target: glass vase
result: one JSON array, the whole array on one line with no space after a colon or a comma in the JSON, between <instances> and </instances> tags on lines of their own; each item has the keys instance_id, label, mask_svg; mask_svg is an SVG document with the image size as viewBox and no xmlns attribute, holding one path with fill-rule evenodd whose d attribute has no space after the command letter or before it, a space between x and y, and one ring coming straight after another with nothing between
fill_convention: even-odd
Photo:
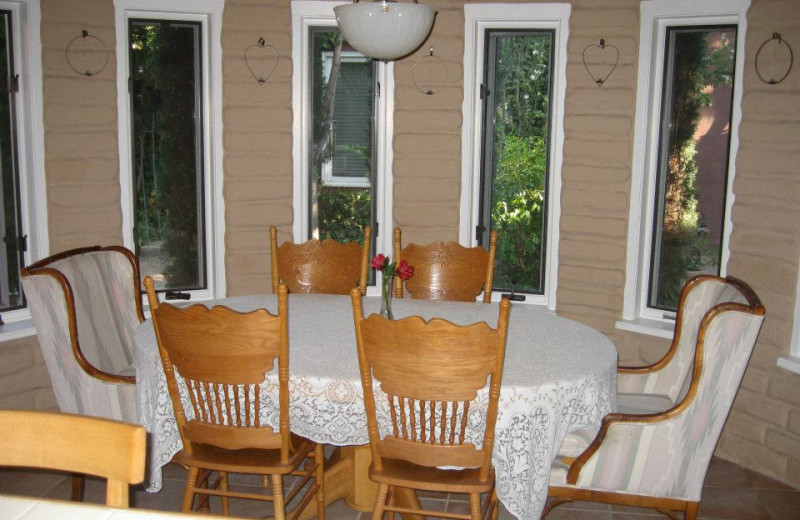
<instances>
[{"instance_id":1,"label":"glass vase","mask_svg":"<svg viewBox=\"0 0 800 520\"><path fill-rule=\"evenodd\" d=\"M383 277L382 282L381 308L379 314L380 316L390 320L394 319L391 306L392 302L392 277Z\"/></svg>"}]
</instances>

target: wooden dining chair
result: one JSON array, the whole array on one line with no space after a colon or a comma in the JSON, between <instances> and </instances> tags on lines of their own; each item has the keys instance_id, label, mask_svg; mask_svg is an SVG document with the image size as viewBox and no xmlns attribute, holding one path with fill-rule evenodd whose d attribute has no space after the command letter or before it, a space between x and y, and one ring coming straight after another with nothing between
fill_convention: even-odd
<instances>
[{"instance_id":1,"label":"wooden dining chair","mask_svg":"<svg viewBox=\"0 0 800 520\"><path fill-rule=\"evenodd\" d=\"M282 284L278 289L278 315L273 315L264 308L244 314L220 305L210 309L198 303L182 309L165 303L159 304L152 279L146 276L145 283L156 336L183 448L176 456L176 461L189 468L181 511L191 512L196 494L221 497L223 514L229 515L229 497L273 501L276 519L296 518L315 496L318 518L324 520L323 453L321 445L291 433L289 411L289 366L287 288ZM228 480L228 472L269 475L272 486L272 495L230 491ZM279 403L262 396L266 374L275 369L276 360L279 383ZM286 474L303 477L288 495L284 497L283 478ZM313 479L313 483L291 511L285 511L286 504L292 501L304 485ZM277 430L266 423L269 416L277 418ZM215 470L219 477L212 484L210 477ZM181 388L185 389L186 397L182 399Z\"/></svg>"},{"instance_id":2,"label":"wooden dining chair","mask_svg":"<svg viewBox=\"0 0 800 520\"><path fill-rule=\"evenodd\" d=\"M351 294L369 438L373 460L368 474L379 486L372 519L379 520L386 511L476 520L489 516L496 519L498 512L494 470L491 461L503 368L510 301L500 302L497 328L482 322L462 327L436 317L428 322L417 316L388 321L375 313L364 319L360 292L355 288ZM469 494L470 514L446 514L396 505L392 489L398 488ZM481 493L488 493L486 502L481 506ZM480 390L487 398L476 399ZM439 469L443 467L458 467L464 469Z\"/></svg>"},{"instance_id":3,"label":"wooden dining chair","mask_svg":"<svg viewBox=\"0 0 800 520\"><path fill-rule=\"evenodd\" d=\"M279 246L277 240L277 227L271 226L270 231L272 288L274 294L280 284L285 284L291 293L349 294L350 288L357 286L361 288L362 294L366 294L372 231L370 226L365 226L362 243L355 242L341 243L331 239L321 241L313 239L298 245L288 241Z\"/></svg>"},{"instance_id":4,"label":"wooden dining chair","mask_svg":"<svg viewBox=\"0 0 800 520\"><path fill-rule=\"evenodd\" d=\"M49 469L93 475L107 479L106 505L121 508L129 508L129 485L141 483L144 479L146 432L143 426L112 420L68 414L2 410L0 414L0 465L44 469Z\"/></svg>"},{"instance_id":5,"label":"wooden dining chair","mask_svg":"<svg viewBox=\"0 0 800 520\"><path fill-rule=\"evenodd\" d=\"M414 275L405 282L405 289L414 298L435 300L472 301L483 291L483 303L491 302L494 267L498 235L496 231L491 231L488 251L481 246L466 248L455 242L435 242L422 246L412 243L402 248L402 233L399 227L394 229L394 252L396 261L405 260L414 267ZM403 298L403 282L399 277L395 277L394 285L395 297Z\"/></svg>"}]
</instances>

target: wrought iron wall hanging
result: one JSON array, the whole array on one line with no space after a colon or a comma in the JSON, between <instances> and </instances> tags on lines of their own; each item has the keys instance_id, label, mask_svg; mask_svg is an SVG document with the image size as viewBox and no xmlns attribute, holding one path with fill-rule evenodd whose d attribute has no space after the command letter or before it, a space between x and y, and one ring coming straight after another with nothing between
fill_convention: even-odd
<instances>
[{"instance_id":1,"label":"wrought iron wall hanging","mask_svg":"<svg viewBox=\"0 0 800 520\"><path fill-rule=\"evenodd\" d=\"M784 40L779 33L773 33L771 38L762 43L756 54L755 61L755 68L758 76L763 82L771 85L778 84L788 77L793 65L793 54L791 46ZM766 77L762 73L766 69Z\"/></svg>"},{"instance_id":2,"label":"wrought iron wall hanging","mask_svg":"<svg viewBox=\"0 0 800 520\"><path fill-rule=\"evenodd\" d=\"M104 70L108 63L111 55L102 39L90 34L85 28L81 33L70 41L65 50L65 57L68 64L73 71L82 76L89 77L98 75Z\"/></svg>"},{"instance_id":3,"label":"wrought iron wall hanging","mask_svg":"<svg viewBox=\"0 0 800 520\"><path fill-rule=\"evenodd\" d=\"M604 39L600 39L598 44L591 44L584 48L582 55L583 64L588 74L598 86L602 86L607 80L617 67L619 60L619 51L617 47L606 43ZM590 69L590 64L587 63L587 51L589 54L589 59L593 67L598 60L599 69L594 73ZM605 54L611 54L612 50L614 55L613 60L609 59ZM599 59L592 59L595 54L599 54Z\"/></svg>"},{"instance_id":4,"label":"wrought iron wall hanging","mask_svg":"<svg viewBox=\"0 0 800 520\"><path fill-rule=\"evenodd\" d=\"M439 57L434 54L434 48L430 47L429 54L416 61L413 67L412 74L412 79L417 90L426 95L432 95L440 91L446 84L448 80L448 70L444 61Z\"/></svg>"},{"instance_id":5,"label":"wrought iron wall hanging","mask_svg":"<svg viewBox=\"0 0 800 520\"><path fill-rule=\"evenodd\" d=\"M256 81L261 85L266 84L277 67L280 56L278 50L273 46L267 43L263 37L260 37L256 43L247 47L244 52L244 58L246 66ZM270 68L270 60L272 64Z\"/></svg>"}]
</instances>

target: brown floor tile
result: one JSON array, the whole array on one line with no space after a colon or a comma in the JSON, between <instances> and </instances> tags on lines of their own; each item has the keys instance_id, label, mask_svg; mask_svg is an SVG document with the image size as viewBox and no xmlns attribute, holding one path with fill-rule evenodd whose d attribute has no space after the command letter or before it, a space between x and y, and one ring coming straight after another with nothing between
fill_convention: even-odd
<instances>
[{"instance_id":1,"label":"brown floor tile","mask_svg":"<svg viewBox=\"0 0 800 520\"><path fill-rule=\"evenodd\" d=\"M790 486L772 478L748 469L745 469L748 479L748 487L759 489L790 491L798 491Z\"/></svg>"},{"instance_id":2,"label":"brown floor tile","mask_svg":"<svg viewBox=\"0 0 800 520\"><path fill-rule=\"evenodd\" d=\"M45 496L55 488L71 479L66 473L62 473L46 471L11 469L4 469L0 471L0 493L25 496L40 497Z\"/></svg>"},{"instance_id":3,"label":"brown floor tile","mask_svg":"<svg viewBox=\"0 0 800 520\"><path fill-rule=\"evenodd\" d=\"M736 488L727 488L705 487L699 508L698 517L704 519L749 520L771 520L769 514L761 501L757 490Z\"/></svg>"},{"instance_id":4,"label":"brown floor tile","mask_svg":"<svg viewBox=\"0 0 800 520\"><path fill-rule=\"evenodd\" d=\"M707 471L704 483L704 487L746 488L750 486L750 480L744 468L724 459L712 458Z\"/></svg>"},{"instance_id":5,"label":"brown floor tile","mask_svg":"<svg viewBox=\"0 0 800 520\"><path fill-rule=\"evenodd\" d=\"M599 511L610 511L610 505L603 503L599 502L583 501L574 501L573 502L569 502L559 505L556 509L580 510Z\"/></svg>"},{"instance_id":6,"label":"brown floor tile","mask_svg":"<svg viewBox=\"0 0 800 520\"><path fill-rule=\"evenodd\" d=\"M794 519L800 518L800 491L792 490L788 491L770 490L760 490L759 495L764 506L773 520Z\"/></svg>"},{"instance_id":7,"label":"brown floor tile","mask_svg":"<svg viewBox=\"0 0 800 520\"><path fill-rule=\"evenodd\" d=\"M611 512L607 511L594 511L570 509L561 509L560 507L555 509L548 515L547 520L613 520L613 516Z\"/></svg>"}]
</instances>

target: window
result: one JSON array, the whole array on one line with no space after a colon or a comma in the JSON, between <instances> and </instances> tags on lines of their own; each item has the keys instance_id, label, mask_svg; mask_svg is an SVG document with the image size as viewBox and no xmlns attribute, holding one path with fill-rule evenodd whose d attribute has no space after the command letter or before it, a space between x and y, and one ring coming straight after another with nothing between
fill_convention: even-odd
<instances>
[{"instance_id":1,"label":"window","mask_svg":"<svg viewBox=\"0 0 800 520\"><path fill-rule=\"evenodd\" d=\"M562 157L567 27L571 7L564 4L507 6L473 4L465 7L465 76L476 80L465 85L462 172L461 230L460 239L464 245L487 245L490 230L497 230L502 238L498 244L494 283L494 291L525 293L526 301L555 307L558 235L558 202L560 198L560 173Z\"/></svg>"},{"instance_id":2,"label":"window","mask_svg":"<svg viewBox=\"0 0 800 520\"><path fill-rule=\"evenodd\" d=\"M18 0L14 1L0 1L0 82L3 94L0 98L0 197L4 217L0 220L0 311L6 324L2 330L2 340L28 335L28 327L21 321L29 318L21 288L19 271L21 267L48 255L47 212L44 178L43 143L41 47L39 36L40 13L38 0ZM8 325L13 322L19 322L20 327Z\"/></svg>"},{"instance_id":3,"label":"window","mask_svg":"<svg viewBox=\"0 0 800 520\"><path fill-rule=\"evenodd\" d=\"M737 143L736 132L740 117L741 75L745 13L749 0L738 0L723 4L718 2L642 2L641 42L633 171L634 175L628 245L628 274L625 291L624 320L618 327L646 331L649 327L655 335L670 336L680 290L687 279L698 273L724 274L731 226L729 213L734 198L730 190Z\"/></svg>"},{"instance_id":4,"label":"window","mask_svg":"<svg viewBox=\"0 0 800 520\"><path fill-rule=\"evenodd\" d=\"M219 29L222 1L172 2L167 10L155 7L160 2L116 0L118 31L125 31L118 46L119 83L124 80L120 105L120 162L125 205L123 215L126 243L138 256L143 276L153 276L158 290L165 292L167 298L189 295L194 298L206 298L224 294L222 237L220 144L219 137L221 72L219 68Z\"/></svg>"},{"instance_id":5,"label":"window","mask_svg":"<svg viewBox=\"0 0 800 520\"><path fill-rule=\"evenodd\" d=\"M295 135L293 146L294 170L294 238L297 243L313 238L346 241L360 241L363 235L363 226L373 226L373 250L391 251L391 128L388 123L393 105L392 64L372 60L354 50L341 36L336 26L333 8L337 3L306 1L294 1L292 5L293 29L293 103Z\"/></svg>"}]
</instances>

